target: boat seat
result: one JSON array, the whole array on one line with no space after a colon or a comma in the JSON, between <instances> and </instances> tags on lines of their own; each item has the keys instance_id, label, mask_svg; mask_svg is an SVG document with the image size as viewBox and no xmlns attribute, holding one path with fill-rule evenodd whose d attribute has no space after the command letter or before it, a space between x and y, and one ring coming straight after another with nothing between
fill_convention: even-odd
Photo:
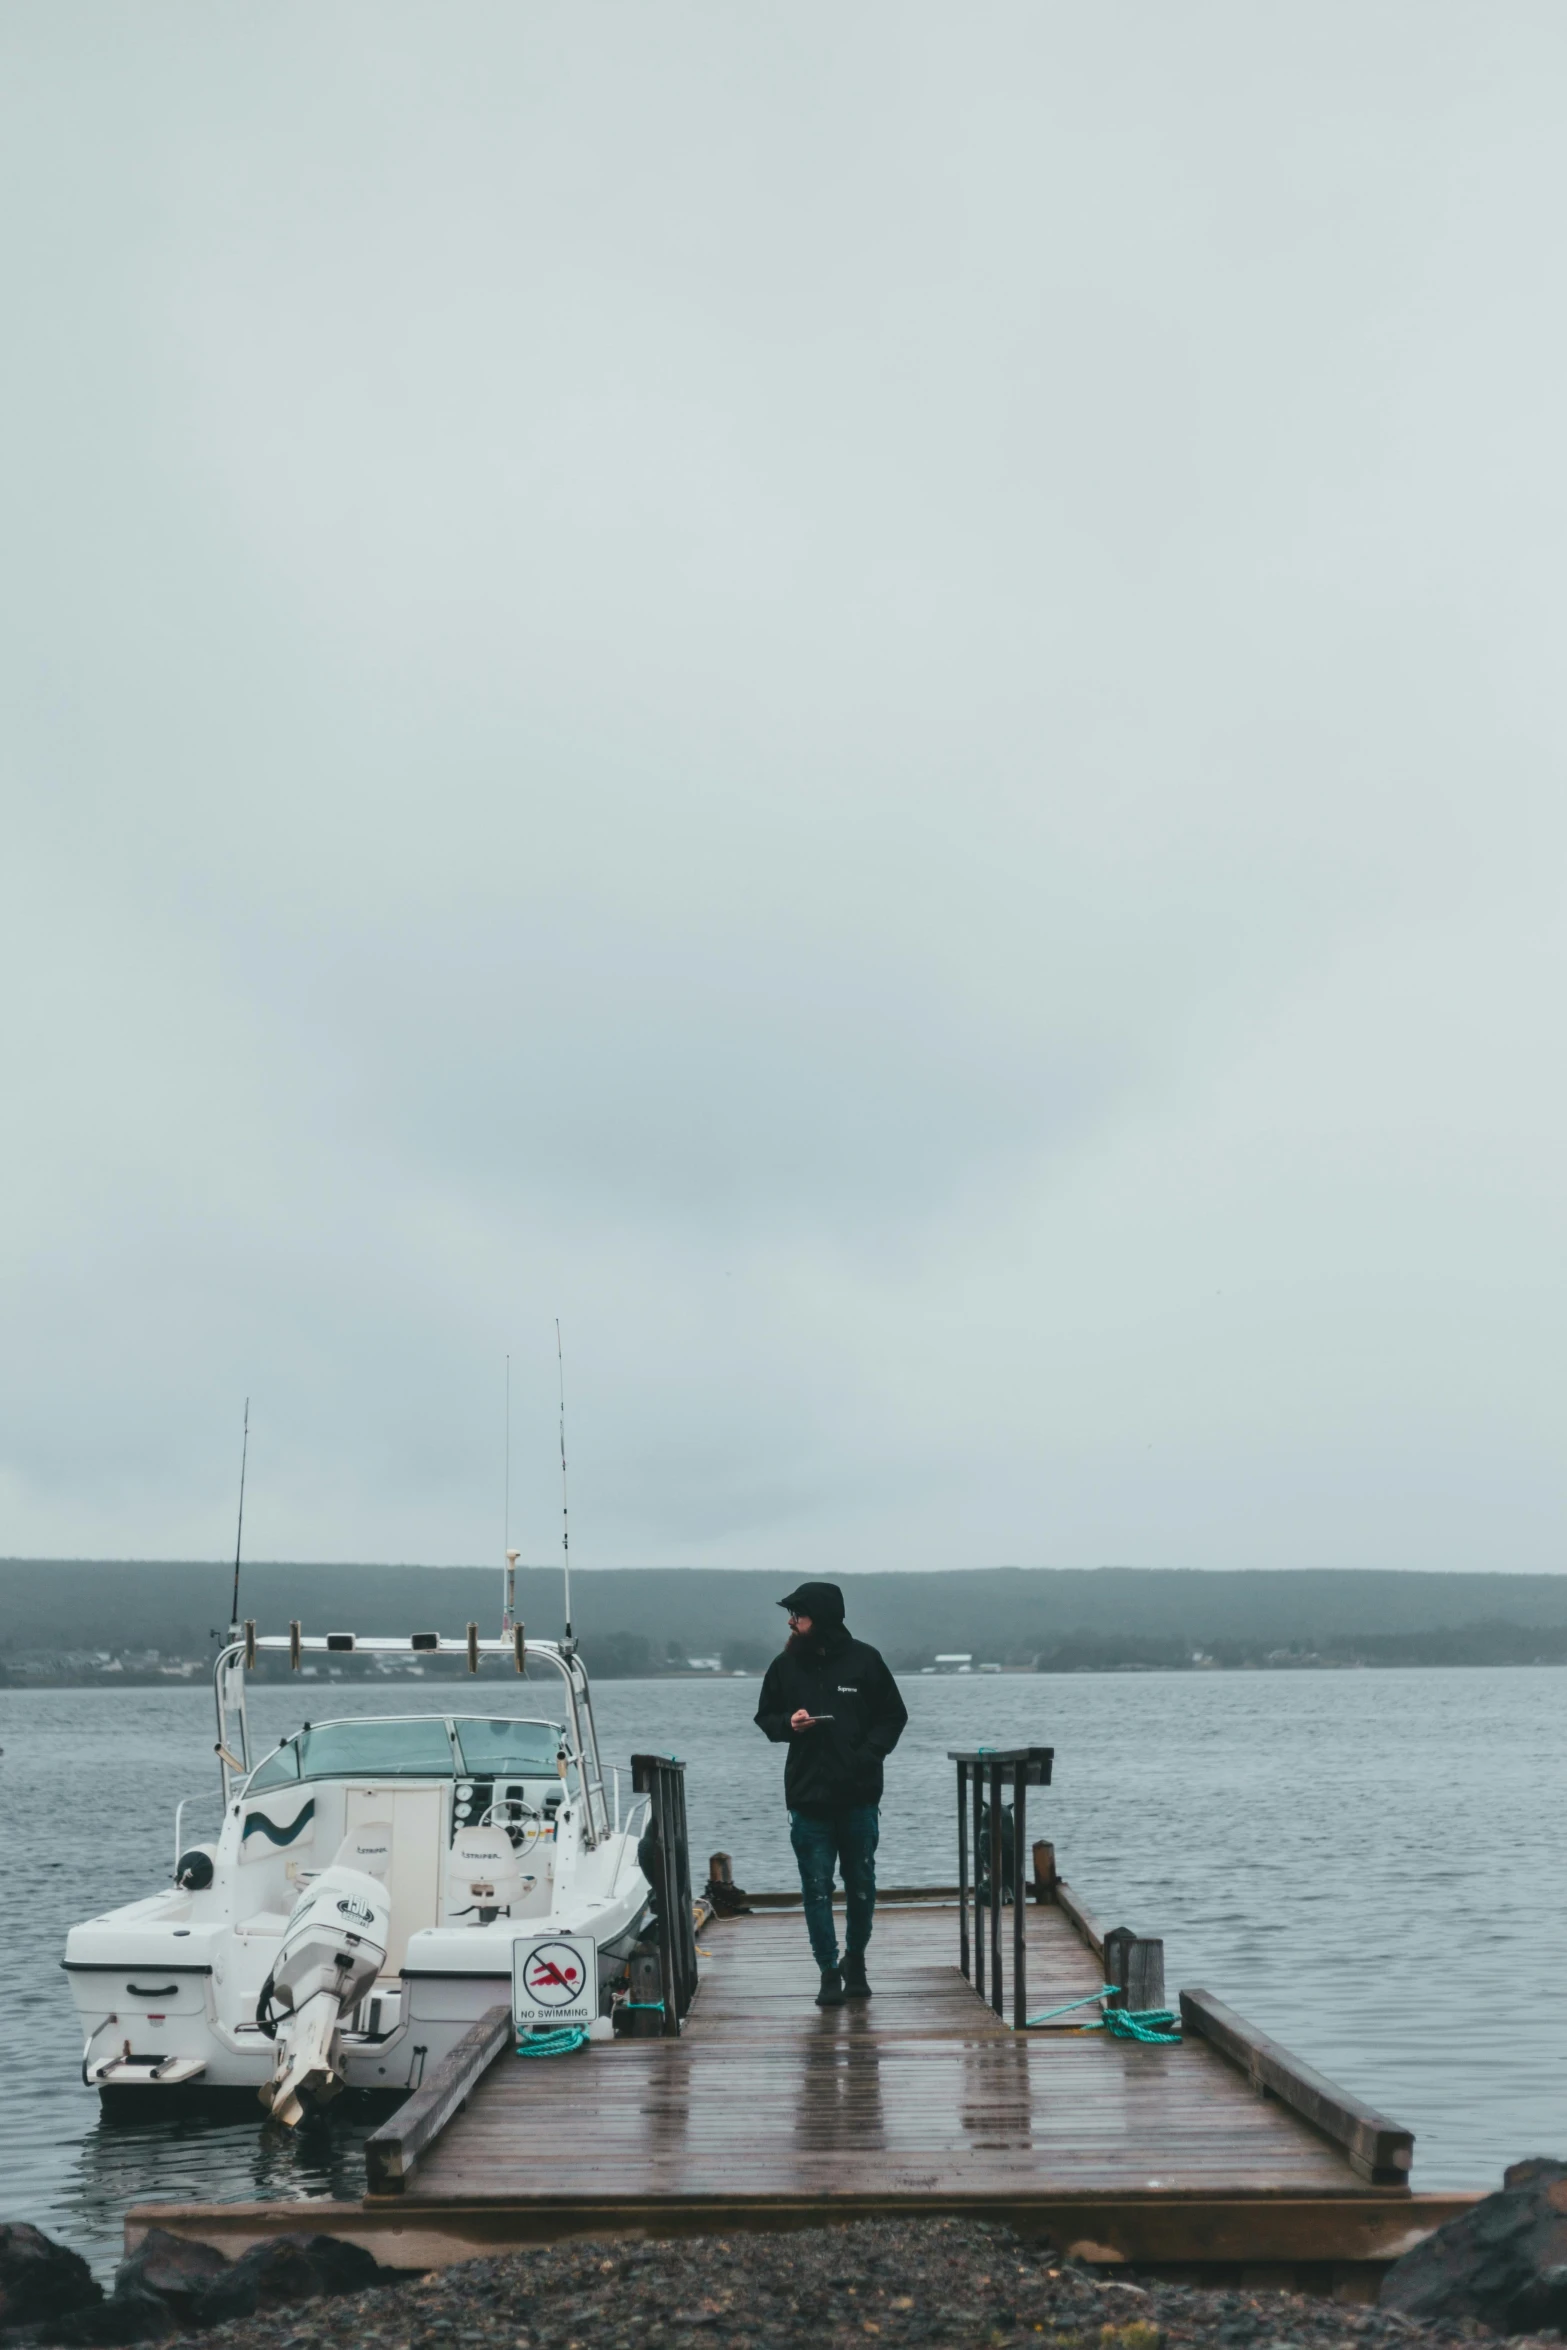
<instances>
[{"instance_id":1,"label":"boat seat","mask_svg":"<svg viewBox=\"0 0 1567 2350\"><path fill-rule=\"evenodd\" d=\"M523 1890L516 1852L504 1827L472 1827L459 1830L453 1841L447 1872L447 1916L454 1922L463 1915L475 1919L482 1910L497 1910L509 1914L521 1905Z\"/></svg>"},{"instance_id":2,"label":"boat seat","mask_svg":"<svg viewBox=\"0 0 1567 2350\"><path fill-rule=\"evenodd\" d=\"M388 1880L392 1854L393 1832L390 1821L374 1821L357 1824L343 1838L334 1856L333 1865L356 1869L384 1883Z\"/></svg>"},{"instance_id":3,"label":"boat seat","mask_svg":"<svg viewBox=\"0 0 1567 2350\"><path fill-rule=\"evenodd\" d=\"M289 1921L284 1913L262 1910L237 1924L235 1931L242 1936L280 1938L285 1931Z\"/></svg>"}]
</instances>

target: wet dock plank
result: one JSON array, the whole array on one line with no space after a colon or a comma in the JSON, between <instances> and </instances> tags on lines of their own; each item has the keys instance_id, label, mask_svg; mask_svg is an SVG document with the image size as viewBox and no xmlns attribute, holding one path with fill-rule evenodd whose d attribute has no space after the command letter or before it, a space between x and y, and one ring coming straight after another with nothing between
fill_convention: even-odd
<instances>
[{"instance_id":1,"label":"wet dock plank","mask_svg":"<svg viewBox=\"0 0 1567 2350\"><path fill-rule=\"evenodd\" d=\"M528 2063L502 2058L418 2165L402 2204L616 2199L617 2204L712 2198L854 2199L862 2196L997 2200L1024 2194L1386 2197L1357 2177L1343 2153L1279 2103L1256 2096L1243 2074L1200 2038L1163 2050L1062 2030L1016 2035L982 2003L956 1968L957 1920L951 1907L883 1909L871 1949L872 2001L820 2012L800 1913L778 1910L705 1927L702 1987L680 2040L609 2042L575 2058ZM1098 1987L1098 1966L1059 1909L1029 1907L1030 2010L1036 2012Z\"/></svg>"}]
</instances>

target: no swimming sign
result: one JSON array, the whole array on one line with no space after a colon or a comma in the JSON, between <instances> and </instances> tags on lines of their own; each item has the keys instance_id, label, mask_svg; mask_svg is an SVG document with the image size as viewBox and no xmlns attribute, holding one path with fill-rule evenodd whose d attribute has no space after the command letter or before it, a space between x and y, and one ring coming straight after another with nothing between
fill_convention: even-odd
<instances>
[{"instance_id":1,"label":"no swimming sign","mask_svg":"<svg viewBox=\"0 0 1567 2350\"><path fill-rule=\"evenodd\" d=\"M599 2012L597 1946L593 1938L577 1935L555 1935L530 1942L518 1941L513 1945L513 2014L518 2033L545 2027L593 2024Z\"/></svg>"}]
</instances>

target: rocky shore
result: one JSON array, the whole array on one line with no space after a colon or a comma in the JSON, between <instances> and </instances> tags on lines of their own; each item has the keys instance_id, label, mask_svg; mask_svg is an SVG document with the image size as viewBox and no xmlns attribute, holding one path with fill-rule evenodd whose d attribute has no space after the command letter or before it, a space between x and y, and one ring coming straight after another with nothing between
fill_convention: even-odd
<instances>
[{"instance_id":1,"label":"rocky shore","mask_svg":"<svg viewBox=\"0 0 1567 2350\"><path fill-rule=\"evenodd\" d=\"M73 2344L181 2338L224 2350L642 2350L693 2350L714 2343L899 2350L899 2345L950 2344L957 2350L1326 2350L1449 2350L1480 2338L1557 2345L1560 2331L1510 2332L1463 2313L1421 2322L1391 2308L1361 2308L1292 2293L1209 2289L1123 2279L1081 2267L998 2226L932 2219L768 2235L569 2244L474 2261L425 2276L350 2291L352 2262L324 2269L311 2299L298 2296L309 2280L306 2238L241 2263L201 2254L181 2274L182 2247L161 2270L157 2245L115 2295L62 2320L0 2328L0 2343ZM252 2297L252 2311L215 2325L224 2294L231 2309Z\"/></svg>"}]
</instances>

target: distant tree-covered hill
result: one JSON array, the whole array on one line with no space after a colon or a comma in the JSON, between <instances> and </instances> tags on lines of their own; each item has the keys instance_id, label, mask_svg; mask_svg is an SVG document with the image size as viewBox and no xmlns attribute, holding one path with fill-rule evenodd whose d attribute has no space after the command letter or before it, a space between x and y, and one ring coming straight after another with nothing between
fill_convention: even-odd
<instances>
[{"instance_id":1,"label":"distant tree-covered hill","mask_svg":"<svg viewBox=\"0 0 1567 2350\"><path fill-rule=\"evenodd\" d=\"M943 1651L972 1651L977 1661L1042 1661L1061 1669L1189 1663L1195 1651L1227 1664L1270 1653L1358 1653L1368 1661L1518 1661L1559 1652L1560 1644L1526 1635L1567 1633L1567 1576L1326 1570L1250 1571L986 1568L945 1572L841 1574L852 1628L907 1667ZM227 1620L232 1568L221 1563L0 1560L0 1662L36 1652L156 1649L166 1656L204 1657ZM784 1623L776 1602L793 1578L739 1571L612 1567L574 1574L576 1627L599 1671L632 1671L690 1656L723 1656L730 1665L760 1663L780 1645ZM500 1569L260 1563L244 1568L241 1612L279 1633L296 1616L308 1631L460 1633L471 1618L487 1632L499 1629ZM519 1568L518 1611L540 1637L561 1630L561 1580L556 1567Z\"/></svg>"}]
</instances>

